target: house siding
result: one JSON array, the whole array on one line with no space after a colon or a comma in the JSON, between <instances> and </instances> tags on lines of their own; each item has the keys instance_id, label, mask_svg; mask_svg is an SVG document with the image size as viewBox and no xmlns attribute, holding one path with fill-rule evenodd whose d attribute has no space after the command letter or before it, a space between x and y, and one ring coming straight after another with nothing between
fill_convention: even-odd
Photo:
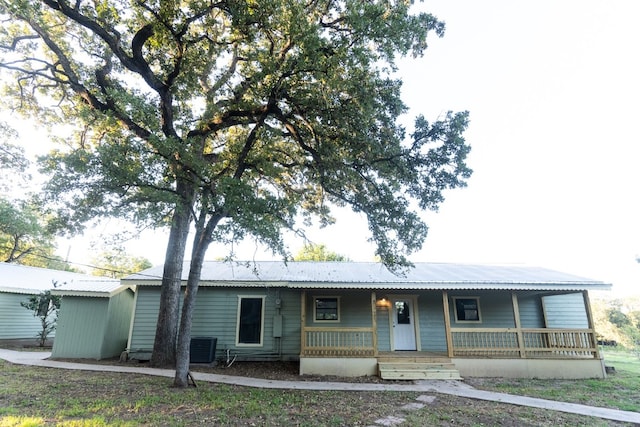
<instances>
[{"instance_id":1,"label":"house siding","mask_svg":"<svg viewBox=\"0 0 640 427\"><path fill-rule=\"evenodd\" d=\"M391 311L389 307L380 307L376 309L377 323L377 331L378 351L391 351L390 330L390 321L389 316Z\"/></svg>"},{"instance_id":2,"label":"house siding","mask_svg":"<svg viewBox=\"0 0 640 427\"><path fill-rule=\"evenodd\" d=\"M127 347L130 354L134 357L139 357L142 359L150 357L153 346L159 310L160 296L160 288L152 288L139 286L136 291L134 306L134 313Z\"/></svg>"},{"instance_id":3,"label":"house siding","mask_svg":"<svg viewBox=\"0 0 640 427\"><path fill-rule=\"evenodd\" d=\"M27 302L31 295L6 292L0 292L0 339L37 339L37 335L41 330L41 326L40 319L33 314L33 312L21 306L20 302ZM48 335L48 339L55 337L55 330Z\"/></svg>"},{"instance_id":4,"label":"house siding","mask_svg":"<svg viewBox=\"0 0 640 427\"><path fill-rule=\"evenodd\" d=\"M541 299L539 294L531 293L525 293L521 292L516 294L518 298L518 304L520 316L521 328L544 328L544 318Z\"/></svg>"},{"instance_id":5,"label":"house siding","mask_svg":"<svg viewBox=\"0 0 640 427\"><path fill-rule=\"evenodd\" d=\"M542 300L546 324L547 328L588 328L588 321L584 303L584 299L582 293L570 293L572 294L552 295L542 297Z\"/></svg>"},{"instance_id":6,"label":"house siding","mask_svg":"<svg viewBox=\"0 0 640 427\"><path fill-rule=\"evenodd\" d=\"M372 312L371 307L371 291L346 291L324 290L307 290L306 313L306 326L320 326L329 328L334 327L371 327ZM339 322L327 321L314 321L314 301L316 297L332 297L336 296L340 298L340 318Z\"/></svg>"},{"instance_id":7,"label":"house siding","mask_svg":"<svg viewBox=\"0 0 640 427\"><path fill-rule=\"evenodd\" d=\"M63 296L58 321L58 333L52 351L52 357L57 358L73 357L78 358L99 358L108 314L108 300L104 298L92 298L68 296Z\"/></svg>"},{"instance_id":8,"label":"house siding","mask_svg":"<svg viewBox=\"0 0 640 427\"><path fill-rule=\"evenodd\" d=\"M249 358L254 359L280 359L285 360L298 359L300 351L300 292L283 289L262 287L254 288L217 288L199 287L197 300L194 308L191 333L192 337L209 337L217 339L216 354L218 358L225 357L225 352L229 350L231 357L236 356L240 360ZM133 320L128 347L132 357L143 359L150 357L153 348L160 296L160 288L138 287ZM238 299L243 296L264 296L263 341L261 346L248 346L236 345L236 338L238 307ZM281 322L275 318L281 316L282 328L281 336L274 336L274 322ZM276 305L276 299L280 299L280 307Z\"/></svg>"},{"instance_id":9,"label":"house siding","mask_svg":"<svg viewBox=\"0 0 640 427\"><path fill-rule=\"evenodd\" d=\"M125 290L110 298L109 299L107 321L104 337L101 349L100 357L105 358L117 356L126 349L129 329L131 321L134 299L132 290Z\"/></svg>"},{"instance_id":10,"label":"house siding","mask_svg":"<svg viewBox=\"0 0 640 427\"><path fill-rule=\"evenodd\" d=\"M449 309L452 328L510 328L515 326L511 296L510 292L471 291L458 291L449 293ZM460 322L456 320L454 300L454 297L478 297L480 310L481 322Z\"/></svg>"},{"instance_id":11,"label":"house siding","mask_svg":"<svg viewBox=\"0 0 640 427\"><path fill-rule=\"evenodd\" d=\"M427 292L419 295L418 301L420 309L419 314L421 351L446 352L447 348L444 320L444 314L442 304L442 292Z\"/></svg>"}]
</instances>

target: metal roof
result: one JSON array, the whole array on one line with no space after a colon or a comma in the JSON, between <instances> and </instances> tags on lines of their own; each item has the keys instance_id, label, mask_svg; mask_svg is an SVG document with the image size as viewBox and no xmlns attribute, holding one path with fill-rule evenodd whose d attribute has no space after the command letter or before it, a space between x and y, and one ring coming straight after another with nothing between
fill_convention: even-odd
<instances>
[{"instance_id":1,"label":"metal roof","mask_svg":"<svg viewBox=\"0 0 640 427\"><path fill-rule=\"evenodd\" d=\"M102 297L111 297L127 289L132 289L134 286L126 285L122 285L119 280L108 279L100 280L97 276L94 280L76 281L65 284L52 290L51 293L55 295L68 296Z\"/></svg>"},{"instance_id":2,"label":"metal roof","mask_svg":"<svg viewBox=\"0 0 640 427\"><path fill-rule=\"evenodd\" d=\"M86 284L93 283L97 286L108 283L117 283L119 286L119 280L98 277L89 275L65 271L33 267L7 263L0 263L0 292L24 294L38 294L45 291L54 289L54 282L60 287L73 284L84 283Z\"/></svg>"},{"instance_id":3,"label":"metal roof","mask_svg":"<svg viewBox=\"0 0 640 427\"><path fill-rule=\"evenodd\" d=\"M205 261L201 276L201 286L228 286L253 287L266 285L303 289L307 288L324 289L391 289L414 290L437 289L507 289L530 290L565 290L610 289L610 284L543 268L519 265L479 265L444 263L417 263L403 275L395 275L380 263L344 262L298 262L258 261L243 262ZM158 266L124 278L122 282L143 285L159 285L162 276L163 266ZM185 261L182 280L187 281L189 263Z\"/></svg>"}]
</instances>

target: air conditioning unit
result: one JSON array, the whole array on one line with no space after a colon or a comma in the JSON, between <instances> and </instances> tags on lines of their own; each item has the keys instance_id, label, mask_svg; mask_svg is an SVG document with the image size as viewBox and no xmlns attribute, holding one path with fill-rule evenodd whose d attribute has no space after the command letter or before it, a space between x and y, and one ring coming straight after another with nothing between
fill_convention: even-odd
<instances>
[{"instance_id":1,"label":"air conditioning unit","mask_svg":"<svg viewBox=\"0 0 640 427\"><path fill-rule=\"evenodd\" d=\"M190 363L212 363L215 359L215 355L217 340L217 338L209 337L195 337L191 339L190 346Z\"/></svg>"}]
</instances>

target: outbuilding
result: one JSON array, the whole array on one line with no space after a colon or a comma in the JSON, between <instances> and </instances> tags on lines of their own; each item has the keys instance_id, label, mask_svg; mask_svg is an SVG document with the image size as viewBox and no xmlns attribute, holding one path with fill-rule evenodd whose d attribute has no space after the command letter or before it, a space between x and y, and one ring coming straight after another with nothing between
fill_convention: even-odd
<instances>
[{"instance_id":1,"label":"outbuilding","mask_svg":"<svg viewBox=\"0 0 640 427\"><path fill-rule=\"evenodd\" d=\"M125 350L133 308L134 298L134 292L133 287L121 284L119 280L95 277L89 280L77 281L65 285L52 291L52 294L62 296L61 305L57 325L57 332L52 351L52 358L85 358L98 360L118 356Z\"/></svg>"}]
</instances>

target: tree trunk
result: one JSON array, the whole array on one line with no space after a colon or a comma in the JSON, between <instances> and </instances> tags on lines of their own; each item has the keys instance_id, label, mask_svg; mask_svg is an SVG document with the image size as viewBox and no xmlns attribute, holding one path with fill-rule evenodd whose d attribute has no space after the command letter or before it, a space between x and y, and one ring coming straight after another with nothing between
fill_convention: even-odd
<instances>
[{"instance_id":1,"label":"tree trunk","mask_svg":"<svg viewBox=\"0 0 640 427\"><path fill-rule=\"evenodd\" d=\"M211 241L211 236L221 217L214 215L203 229L197 230L195 235L189 274L183 302L178 338L178 343L176 355L176 371L173 385L176 387L188 387L188 380L190 357L190 345L192 320L201 273L206 252Z\"/></svg>"},{"instance_id":2,"label":"tree trunk","mask_svg":"<svg viewBox=\"0 0 640 427\"><path fill-rule=\"evenodd\" d=\"M177 204L172 219L163 272L159 310L156 332L150 365L156 367L174 367L176 360L176 341L178 328L179 302L183 265L189 229L192 217L191 212L193 201L193 188L191 184L178 182L177 189L179 194L183 196L182 202Z\"/></svg>"}]
</instances>

